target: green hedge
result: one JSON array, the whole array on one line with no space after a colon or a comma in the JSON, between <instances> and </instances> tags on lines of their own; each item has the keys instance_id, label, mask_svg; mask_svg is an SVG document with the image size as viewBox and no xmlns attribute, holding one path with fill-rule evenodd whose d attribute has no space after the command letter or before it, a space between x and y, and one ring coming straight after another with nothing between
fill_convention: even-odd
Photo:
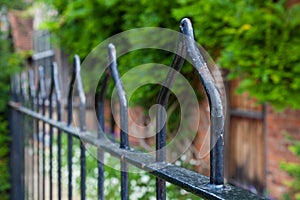
<instances>
[{"instance_id":1,"label":"green hedge","mask_svg":"<svg viewBox=\"0 0 300 200\"><path fill-rule=\"evenodd\" d=\"M293 181L287 182L286 184L289 188L289 192L284 195L284 199L288 199L286 200L293 199L300 200L300 164L295 162L282 162L281 165L281 169L282 169L287 172L287 173L293 177ZM288 140L290 141L292 145L289 146L289 148L290 152L294 155L300 160L300 143L299 141L295 141L291 138Z\"/></svg>"},{"instance_id":2,"label":"green hedge","mask_svg":"<svg viewBox=\"0 0 300 200\"><path fill-rule=\"evenodd\" d=\"M7 59L6 59L8 55L7 42L5 42L2 38L1 40L1 45L0 50L1 54L0 61L0 70L4 72L5 73L0 73L0 77L1 81L0 86L1 93L0 94L0 135L1 133L0 140L0 172L1 176L0 181L0 194L3 199L8 199L9 197L10 182L9 181L9 168L8 164L9 160L9 148L8 143L9 145L8 125L7 120L7 102L9 98L9 85L8 76L9 70L7 66Z\"/></svg>"},{"instance_id":3,"label":"green hedge","mask_svg":"<svg viewBox=\"0 0 300 200\"><path fill-rule=\"evenodd\" d=\"M8 116L7 103L10 97L10 74L16 72L20 63L23 59L16 54L11 53L11 45L10 40L0 39L1 46L0 47L0 79L1 80L0 85L0 92L1 90L0 97L0 175L1 173L0 182L0 193L1 199L9 199L10 180L9 173L9 144L10 140L8 128Z\"/></svg>"},{"instance_id":4,"label":"green hedge","mask_svg":"<svg viewBox=\"0 0 300 200\"><path fill-rule=\"evenodd\" d=\"M300 96L299 92L300 86L300 5L287 9L283 0L277 1L268 0L264 1L256 0L186 0L164 1L155 0L149 1L114 0L110 1L99 0L95 1L88 1L46 0L49 6L58 11L58 15L48 22L46 27L55 33L62 48L70 54L77 53L83 58L98 44L106 38L122 31L137 27L154 26L163 27L177 30L179 21L183 17L190 17L194 25L196 38L218 62L222 67L230 69L229 79L240 77L243 79L238 92L248 91L261 102L269 102L277 108L291 107L300 110ZM150 60L155 60L160 53L145 55ZM127 63L135 62L138 57L128 58ZM120 65L121 70L127 66L133 65Z\"/></svg>"}]
</instances>

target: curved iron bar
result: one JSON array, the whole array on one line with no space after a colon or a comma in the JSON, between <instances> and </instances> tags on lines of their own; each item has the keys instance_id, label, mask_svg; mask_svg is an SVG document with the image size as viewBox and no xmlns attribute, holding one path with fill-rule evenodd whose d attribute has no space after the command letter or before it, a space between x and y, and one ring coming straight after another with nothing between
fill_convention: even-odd
<instances>
[{"instance_id":1,"label":"curved iron bar","mask_svg":"<svg viewBox=\"0 0 300 200\"><path fill-rule=\"evenodd\" d=\"M104 124L104 109L105 97L107 90L109 80L113 75L113 79L116 86L119 100L121 109L121 115L120 113L121 119L121 139L120 148L129 148L127 135L128 129L128 120L127 116L128 110L127 99L126 94L123 87L117 67L116 56L116 52L115 48L113 44L109 44L108 48L109 58L109 68L105 68L104 77L100 81L100 86L99 91L96 96L97 104L97 115L99 122L99 129L98 138L103 138L105 129ZM103 175L104 171L103 164L103 153L100 149L98 152L98 160L99 158L98 167L99 174L98 181L98 199L104 199L103 186ZM122 171L122 186L127 182L128 178L127 172L127 168L126 164L122 162L122 169L126 169ZM123 188L127 188L126 186L121 188ZM124 190L122 189L122 194ZM128 190L127 193L128 195ZM126 200L126 196L125 197Z\"/></svg>"},{"instance_id":2,"label":"curved iron bar","mask_svg":"<svg viewBox=\"0 0 300 200\"><path fill-rule=\"evenodd\" d=\"M99 121L99 127L100 129L98 137L100 138L102 137L105 130L104 121L105 123L104 114L105 97L107 90L108 85L111 77L110 69L108 68L106 68L104 74L104 75L99 82L100 82L100 86L96 94L96 99L95 99L97 103L96 110L97 114L97 118ZM115 142L114 127L114 119L112 113L111 116L111 127L112 141Z\"/></svg>"},{"instance_id":3,"label":"curved iron bar","mask_svg":"<svg viewBox=\"0 0 300 200\"><path fill-rule=\"evenodd\" d=\"M74 69L73 70L71 80L69 87L68 100L68 125L71 125L72 121L72 115L73 111L72 107L73 105L72 98L74 87L75 79L77 83L77 87L80 103L80 114L79 112L80 118L80 131L86 131L85 113L86 107L86 99L84 91L81 77L80 72L81 68L80 67L80 59L78 55L76 55L74 56L73 67Z\"/></svg>"},{"instance_id":4,"label":"curved iron bar","mask_svg":"<svg viewBox=\"0 0 300 200\"><path fill-rule=\"evenodd\" d=\"M79 57L75 55L74 58L73 62L73 66L74 70L72 71L71 80L69 85L69 89L67 103L67 125L70 126L71 126L72 121L73 107L73 103L72 99L74 84L76 77L76 67L79 63L77 64ZM68 135L68 199L71 200L72 198L72 149L73 143L72 136Z\"/></svg>"},{"instance_id":5,"label":"curved iron bar","mask_svg":"<svg viewBox=\"0 0 300 200\"><path fill-rule=\"evenodd\" d=\"M24 71L20 73L20 79L21 97L21 101L23 105L23 106L30 107L30 105L27 87L28 84L27 73ZM30 136L28 131L26 131L26 126L23 128L25 128L24 132L27 136L28 133L28 145L30 145ZM29 191L29 185L31 184L29 179L25 180L28 183L24 183L27 185L27 190ZM29 123L33 120L29 118L26 124L31 124ZM27 165L30 166L31 162L30 164L29 159ZM25 173L29 173L29 169L30 169L28 166L28 171ZM29 192L28 194L29 197Z\"/></svg>"},{"instance_id":6,"label":"curved iron bar","mask_svg":"<svg viewBox=\"0 0 300 200\"><path fill-rule=\"evenodd\" d=\"M62 97L60 89L59 81L58 76L58 68L56 62L54 62L52 68L53 66L52 71L53 81L56 98L56 107L57 117L57 121L61 121L61 105ZM58 199L61 200L61 196L62 192L61 187L61 176L62 178L61 167L61 131L62 130L58 129L57 134L58 156L57 155L58 168L58 178Z\"/></svg>"},{"instance_id":7,"label":"curved iron bar","mask_svg":"<svg viewBox=\"0 0 300 200\"><path fill-rule=\"evenodd\" d=\"M46 89L44 77L44 70L43 66L39 66L38 71L39 71L38 84L38 95L35 96L39 97L43 100L46 99Z\"/></svg>"},{"instance_id":8,"label":"curved iron bar","mask_svg":"<svg viewBox=\"0 0 300 200\"><path fill-rule=\"evenodd\" d=\"M104 135L101 133L105 132L104 121L105 123L104 116L104 112L105 96L106 94L109 81L109 80L111 76L109 68L106 68L105 73L104 71L104 76L100 81L100 85L99 92L98 90L96 94L97 110L97 117L99 121L99 125L101 129L100 129L98 137L102 137Z\"/></svg>"},{"instance_id":9,"label":"curved iron bar","mask_svg":"<svg viewBox=\"0 0 300 200\"><path fill-rule=\"evenodd\" d=\"M69 84L69 88L67 102L67 112L68 110L67 119L67 124L70 126L72 122L73 106L73 101L72 101L74 85L76 78L76 69L79 64L80 66L80 63L75 63L78 62L79 58L77 55L75 55L73 61L73 70L71 75L71 79Z\"/></svg>"},{"instance_id":10,"label":"curved iron bar","mask_svg":"<svg viewBox=\"0 0 300 200\"><path fill-rule=\"evenodd\" d=\"M109 50L109 55L110 65L109 65L112 78L113 78L116 88L120 105L120 116L121 126L120 135L121 139L120 148L127 149L129 148L128 139L128 104L126 94L124 89L123 84L120 78L120 75L117 68L116 56L116 52L115 47L111 42L108 46Z\"/></svg>"},{"instance_id":11,"label":"curved iron bar","mask_svg":"<svg viewBox=\"0 0 300 200\"><path fill-rule=\"evenodd\" d=\"M79 109L80 109L79 115L80 121L80 130L81 132L86 131L86 123L85 119L86 105L86 99L84 91L81 77L80 72L81 68L80 67L80 61L78 55L77 58L78 58L76 63L79 63L79 65L77 64L76 78L77 86L78 93L80 101L80 105ZM84 200L86 195L85 191L86 173L86 164L85 149L84 144L81 140L80 143L80 152L81 172L81 199L83 199Z\"/></svg>"},{"instance_id":12,"label":"curved iron bar","mask_svg":"<svg viewBox=\"0 0 300 200\"><path fill-rule=\"evenodd\" d=\"M34 99L36 94L35 95L36 91L35 82L34 73L33 69L29 69L28 73L29 85L29 97L32 101ZM32 107L33 109L33 106Z\"/></svg>"},{"instance_id":13,"label":"curved iron bar","mask_svg":"<svg viewBox=\"0 0 300 200\"><path fill-rule=\"evenodd\" d=\"M37 166L37 199L40 199L40 150L39 143L40 145L39 130L39 120L36 120L36 129L37 147L37 160L36 158ZM37 81L38 80L36 93L35 98L36 96L36 102L35 100L36 106L36 112L39 113L40 111L40 96L42 92L41 93L41 88L40 79L38 75Z\"/></svg>"},{"instance_id":14,"label":"curved iron bar","mask_svg":"<svg viewBox=\"0 0 300 200\"><path fill-rule=\"evenodd\" d=\"M76 69L79 64L80 66L79 57L76 55L75 54L73 61L73 69L70 83L69 87L68 100L67 104L68 108L68 114L67 123L70 127L71 126L73 113L73 101L72 101L74 85L76 78L76 74L77 70ZM72 198L72 151L73 141L71 136L69 134L68 136L68 178L68 196L69 200L73 199Z\"/></svg>"},{"instance_id":15,"label":"curved iron bar","mask_svg":"<svg viewBox=\"0 0 300 200\"><path fill-rule=\"evenodd\" d=\"M28 99L27 84L27 79L25 71L24 73L23 71L20 75L20 85L21 91L22 101L25 103Z\"/></svg>"},{"instance_id":16,"label":"curved iron bar","mask_svg":"<svg viewBox=\"0 0 300 200\"><path fill-rule=\"evenodd\" d=\"M209 100L211 125L210 134L211 145L210 160L210 183L214 185L223 185L223 138L224 124L223 107L220 93L214 82L213 78L210 73L206 63L204 60L195 43L192 25L189 19L185 18L181 20L180 27L180 32L184 34L184 36L180 35L177 52L171 65L171 68L166 79L165 84L162 88L159 95L158 102L162 107L159 107L157 113L157 129L162 128L161 130L157 130L156 143L157 154L156 159L157 161L164 162L166 158L165 147L166 143L165 139L166 135L166 130L165 123L162 127L161 123L165 122L166 117L163 108L165 109L168 102L170 91L167 87L171 87L176 77L173 75L175 71L173 70L180 71L185 59L178 55L184 55L187 53L191 59L194 67L195 68L204 87ZM157 191L157 199L165 199L165 191ZM164 190L166 184L162 185L160 190ZM163 184L162 181L157 180L157 184Z\"/></svg>"},{"instance_id":17,"label":"curved iron bar","mask_svg":"<svg viewBox=\"0 0 300 200\"><path fill-rule=\"evenodd\" d=\"M128 104L126 94L124 89L123 84L120 78L120 75L117 68L116 54L116 50L114 45L110 43L108 46L109 59L109 63L110 71L116 87L120 106L120 119L121 123L120 138L120 148L123 149L129 149L128 138ZM128 182L128 167L127 163L123 160L121 158L121 195L122 199L126 200L129 199Z\"/></svg>"},{"instance_id":18,"label":"curved iron bar","mask_svg":"<svg viewBox=\"0 0 300 200\"><path fill-rule=\"evenodd\" d=\"M104 76L100 82L100 87L96 94L97 110L97 117L99 121L98 139L102 139L104 136L105 129L104 124L105 119L104 118L104 112L105 96L107 89L110 77L110 75L109 68L106 68ZM97 152L98 158L98 199L104 200L104 154L102 150L99 148Z\"/></svg>"},{"instance_id":19,"label":"curved iron bar","mask_svg":"<svg viewBox=\"0 0 300 200\"><path fill-rule=\"evenodd\" d=\"M190 19L184 18L181 22L180 27L180 31L187 37L184 37L184 45L186 46L187 52L192 61L193 65L196 70L203 85L209 102L210 110L210 150L210 183L214 185L223 185L224 173L224 141L223 137L224 129L224 117L222 100L220 92L216 85L210 72L207 65L198 49L194 40L193 28Z\"/></svg>"},{"instance_id":20,"label":"curved iron bar","mask_svg":"<svg viewBox=\"0 0 300 200\"><path fill-rule=\"evenodd\" d=\"M29 95L30 107L33 111L34 109L34 102L36 90L35 83L34 73L33 69L29 69L28 74L28 79ZM34 164L35 166L35 145L34 141L35 141L34 135L34 131L33 130L31 138L32 144L32 153L33 151L32 158L32 169L31 174L32 178L31 187L31 194L32 199L34 199L35 183L35 173L34 168L35 170ZM36 120L32 119L31 124L32 122L32 127L35 127L34 122Z\"/></svg>"},{"instance_id":21,"label":"curved iron bar","mask_svg":"<svg viewBox=\"0 0 300 200\"><path fill-rule=\"evenodd\" d=\"M20 78L19 74L16 74L15 77L14 81L15 81L16 90L16 94L18 99L19 102L21 98L21 89L20 84L21 86L20 82Z\"/></svg>"},{"instance_id":22,"label":"curved iron bar","mask_svg":"<svg viewBox=\"0 0 300 200\"><path fill-rule=\"evenodd\" d=\"M53 183L52 178L53 170L52 172L53 162L52 164L53 156L53 126L50 125L49 134L50 137L49 138L50 141L48 142L50 143L49 146L50 153L49 158L49 167L50 165L49 174L49 196L51 200L53 195L53 193L52 195L53 189ZM52 119L53 117L53 105L52 98L53 100L54 82L54 67L52 63L51 68L51 77L50 90L48 100L49 98L49 118Z\"/></svg>"},{"instance_id":23,"label":"curved iron bar","mask_svg":"<svg viewBox=\"0 0 300 200\"><path fill-rule=\"evenodd\" d=\"M74 56L73 66L73 70L70 85L68 96L68 124L70 127L72 120L72 107L73 103L72 102L72 98L75 80L76 80L78 93L80 102L79 111L79 117L80 121L79 124L80 128L80 132L82 132L86 131L85 110L86 112L86 99L84 91L81 77L80 72L81 68L80 67L80 59L78 55ZM81 173L81 199L85 199L85 187L86 173L85 175L86 168L86 164L85 149L84 144L81 140L80 143L80 151ZM68 166L69 172L69 198L72 199L72 144L72 137L68 137L69 144L68 149L68 158L69 162Z\"/></svg>"},{"instance_id":24,"label":"curved iron bar","mask_svg":"<svg viewBox=\"0 0 300 200\"><path fill-rule=\"evenodd\" d=\"M24 71L18 74L19 78L20 95L20 100L21 104L25 107L27 107L29 102L28 101L28 95L26 86L27 84L27 78L25 73ZM23 129L24 133L22 135L18 135L18 138L22 140L25 138L23 137L27 138L26 136L28 133L28 127L25 126L29 123L29 120L31 119L27 119L26 122L19 127L17 127ZM28 179L24 179L24 184L28 186L27 187L25 190L29 190L29 185L30 180ZM26 165L30 166L29 161L27 164L27 160L24 160L24 165ZM24 173L28 173L27 169L26 171L25 169ZM28 141L29 143L29 140Z\"/></svg>"},{"instance_id":25,"label":"curved iron bar","mask_svg":"<svg viewBox=\"0 0 300 200\"><path fill-rule=\"evenodd\" d=\"M49 98L52 94L54 90L56 97L56 101L61 101L61 94L59 82L58 75L58 67L56 62L54 62L52 63L51 74L51 87L50 91L51 91L49 96Z\"/></svg>"},{"instance_id":26,"label":"curved iron bar","mask_svg":"<svg viewBox=\"0 0 300 200\"><path fill-rule=\"evenodd\" d=\"M158 104L161 105L157 108L156 117L156 128L157 132L156 137L156 162L166 162L166 148L165 150L166 142L166 122L166 113L165 111L167 106L170 93L170 88L172 87L177 76L176 72L181 70L182 67L185 60L182 56L185 56L186 52L181 35L179 33L179 39L177 47L177 51L175 55L171 64L171 69L168 73L163 85L159 93L158 100ZM166 199L166 185L165 180L156 177L156 189L157 187L156 195L157 199Z\"/></svg>"},{"instance_id":27,"label":"curved iron bar","mask_svg":"<svg viewBox=\"0 0 300 200\"><path fill-rule=\"evenodd\" d=\"M80 109L79 115L80 121L80 131L86 131L86 121L85 117L86 105L86 99L83 87L82 80L81 76L80 71L81 70L79 57L77 56L78 57L78 61L76 61L76 63L78 62L79 64L79 65L77 64L76 73L76 80L78 93L80 101L80 105L79 109Z\"/></svg>"},{"instance_id":28,"label":"curved iron bar","mask_svg":"<svg viewBox=\"0 0 300 200\"><path fill-rule=\"evenodd\" d=\"M14 100L18 101L17 102L21 100L19 100L20 92L20 79L18 74L13 74L15 75L11 75L10 80L11 78L11 92Z\"/></svg>"},{"instance_id":29,"label":"curved iron bar","mask_svg":"<svg viewBox=\"0 0 300 200\"><path fill-rule=\"evenodd\" d=\"M58 69L56 62L53 62L51 66L51 80L49 98L49 118L52 119L53 117L53 101L52 103L53 97L53 93L55 93L56 108L57 116L57 120L61 122L61 94L59 85L58 74ZM58 199L61 199L61 134L59 129L58 134L58 142L57 140L58 146L58 155L57 160L58 158ZM50 126L49 135L50 133L50 169L49 173L50 183L50 199L52 199L52 189L53 185L52 180L52 168L53 150L52 146L53 142L53 128L54 127Z\"/></svg>"},{"instance_id":30,"label":"curved iron bar","mask_svg":"<svg viewBox=\"0 0 300 200\"><path fill-rule=\"evenodd\" d=\"M39 66L39 83L40 97L42 101L42 115L45 116L45 109L46 93L46 89L44 73L44 68L43 66ZM45 141L46 129L46 125L43 121L42 126L42 199L45 199ZM37 101L38 106L39 105L39 101Z\"/></svg>"}]
</instances>

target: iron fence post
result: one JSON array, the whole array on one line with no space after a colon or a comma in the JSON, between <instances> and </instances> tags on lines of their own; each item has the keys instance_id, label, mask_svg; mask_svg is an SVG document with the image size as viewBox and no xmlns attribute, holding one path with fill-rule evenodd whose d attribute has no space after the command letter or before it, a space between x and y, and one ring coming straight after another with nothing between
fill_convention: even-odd
<instances>
[{"instance_id":1,"label":"iron fence post","mask_svg":"<svg viewBox=\"0 0 300 200\"><path fill-rule=\"evenodd\" d=\"M9 107L9 128L11 140L10 145L10 157L9 161L11 180L11 185L12 185L10 193L12 199L16 199L21 200L25 198L24 177L24 138L23 114L19 112L15 109ZM20 100L20 90L18 90L19 84L19 78L13 78L12 97L16 101Z\"/></svg>"}]
</instances>

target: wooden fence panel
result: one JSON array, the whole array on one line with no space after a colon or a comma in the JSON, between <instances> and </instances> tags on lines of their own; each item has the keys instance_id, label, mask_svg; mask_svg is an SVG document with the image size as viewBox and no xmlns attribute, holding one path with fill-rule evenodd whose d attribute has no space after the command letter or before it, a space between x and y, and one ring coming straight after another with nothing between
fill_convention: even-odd
<instances>
[{"instance_id":1,"label":"wooden fence panel","mask_svg":"<svg viewBox=\"0 0 300 200\"><path fill-rule=\"evenodd\" d=\"M229 137L229 146L228 156L229 160L228 169L228 178L230 182L248 189L255 189L259 192L263 192L265 185L265 151L264 116L264 109L262 105L258 105L257 102L246 93L238 95L234 92L240 81L230 81L229 94L230 106L229 110L230 114Z\"/></svg>"}]
</instances>

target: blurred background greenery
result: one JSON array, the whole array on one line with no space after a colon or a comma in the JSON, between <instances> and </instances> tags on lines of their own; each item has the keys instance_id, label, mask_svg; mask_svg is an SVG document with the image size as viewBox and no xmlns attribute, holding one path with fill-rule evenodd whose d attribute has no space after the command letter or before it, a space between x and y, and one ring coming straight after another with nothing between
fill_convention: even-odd
<instances>
[{"instance_id":1,"label":"blurred background greenery","mask_svg":"<svg viewBox=\"0 0 300 200\"><path fill-rule=\"evenodd\" d=\"M299 61L300 53L300 6L296 5L289 9L285 6L285 1L269 1L249 0L245 1L235 0L212 0L208 1L190 0L164 1L120 1L116 0L108 1L75 1L48 0L44 2L57 11L56 15L43 26L54 32L60 45L69 54L76 52L83 58L97 45L106 38L125 30L140 27L162 27L177 30L181 18L188 17L192 20L195 31L195 37L218 63L222 67L230 70L228 77L232 79L238 77L243 79L238 92L248 91L260 101L272 103L276 108L283 108L288 106L300 109L300 96L299 92L300 84L300 65ZM135 62L137 58L131 57L128 62ZM150 54L152 61L157 55ZM120 65L121 68L127 65Z\"/></svg>"},{"instance_id":2,"label":"blurred background greenery","mask_svg":"<svg viewBox=\"0 0 300 200\"><path fill-rule=\"evenodd\" d=\"M10 182L9 169L9 142L10 140L8 128L8 109L7 104L10 98L10 75L19 71L24 64L25 63L25 59L30 52L19 52L17 53L14 51L12 39L9 36L9 30L4 30L1 28L5 25L1 19L0 27L1 25L0 32L0 89L1 93L0 94L0 172L1 176L0 181L0 198L6 200L4 199L9 199ZM16 1L4 1L0 0L0 8L1 12L5 9L9 9L16 8L23 9L27 7L20 4Z\"/></svg>"}]
</instances>

